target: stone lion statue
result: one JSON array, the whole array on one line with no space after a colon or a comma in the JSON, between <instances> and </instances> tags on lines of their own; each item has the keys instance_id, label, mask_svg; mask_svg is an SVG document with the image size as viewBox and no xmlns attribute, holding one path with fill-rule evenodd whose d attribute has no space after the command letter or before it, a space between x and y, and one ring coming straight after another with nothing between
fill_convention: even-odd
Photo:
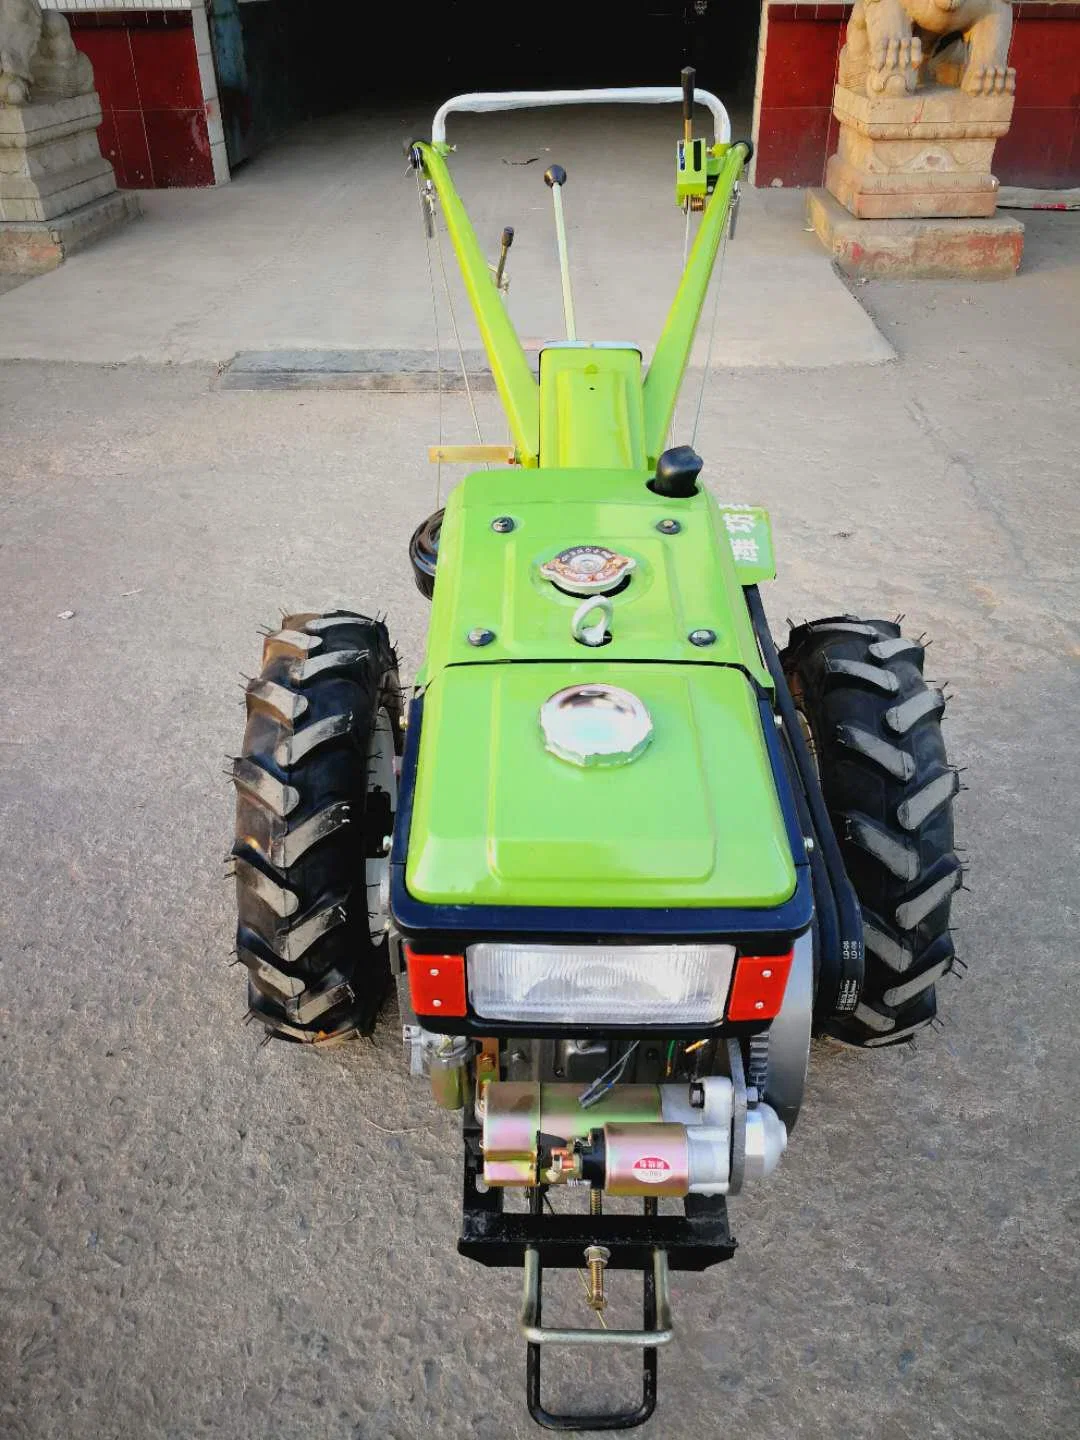
<instances>
[{"instance_id":1,"label":"stone lion statue","mask_svg":"<svg viewBox=\"0 0 1080 1440\"><path fill-rule=\"evenodd\" d=\"M1012 6L1005 0L856 0L840 57L839 82L849 89L864 88L869 95L903 95L914 91L922 78L959 86L967 93L977 95L1014 93L1016 72L1007 64L1012 25Z\"/></svg>"},{"instance_id":2,"label":"stone lion statue","mask_svg":"<svg viewBox=\"0 0 1080 1440\"><path fill-rule=\"evenodd\" d=\"M61 13L51 10L43 12L38 0L0 0L0 104L22 105L34 98L49 100L67 98L92 91L94 87L92 66L88 58L77 50L71 38L68 21Z\"/></svg>"}]
</instances>

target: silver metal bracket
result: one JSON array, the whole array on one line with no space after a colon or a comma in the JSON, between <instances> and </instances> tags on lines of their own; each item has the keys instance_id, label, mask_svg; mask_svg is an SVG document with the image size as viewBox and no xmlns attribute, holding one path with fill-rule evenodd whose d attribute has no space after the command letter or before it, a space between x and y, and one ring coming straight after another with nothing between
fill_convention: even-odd
<instances>
[{"instance_id":1,"label":"silver metal bracket","mask_svg":"<svg viewBox=\"0 0 1080 1440\"><path fill-rule=\"evenodd\" d=\"M421 189L421 202L425 232L427 239L435 239L436 227L436 219L435 219L437 196L434 185L429 178L423 182Z\"/></svg>"}]
</instances>

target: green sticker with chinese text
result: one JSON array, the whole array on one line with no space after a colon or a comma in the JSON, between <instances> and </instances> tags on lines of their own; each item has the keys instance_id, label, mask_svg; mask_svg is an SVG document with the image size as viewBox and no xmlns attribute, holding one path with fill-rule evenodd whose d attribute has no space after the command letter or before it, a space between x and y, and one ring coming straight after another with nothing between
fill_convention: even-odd
<instances>
[{"instance_id":1,"label":"green sticker with chinese text","mask_svg":"<svg viewBox=\"0 0 1080 1440\"><path fill-rule=\"evenodd\" d=\"M746 586L775 578L776 571L769 513L762 507L725 504L718 507L729 541L741 584Z\"/></svg>"}]
</instances>

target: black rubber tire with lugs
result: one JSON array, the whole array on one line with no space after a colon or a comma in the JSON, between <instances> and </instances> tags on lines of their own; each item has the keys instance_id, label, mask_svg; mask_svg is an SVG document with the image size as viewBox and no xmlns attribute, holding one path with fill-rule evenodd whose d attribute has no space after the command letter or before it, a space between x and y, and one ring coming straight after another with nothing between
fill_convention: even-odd
<instances>
[{"instance_id":1,"label":"black rubber tire with lugs","mask_svg":"<svg viewBox=\"0 0 1080 1440\"><path fill-rule=\"evenodd\" d=\"M847 1044L865 1047L904 1042L936 1015L936 982L952 968L955 956L949 925L950 899L962 882L962 870L954 850L952 802L960 787L957 772L948 763L941 728L945 697L923 679L924 646L902 636L897 623L840 616L794 627L781 659L795 702L809 724L825 800L847 869L863 909L866 964L861 1000L852 1015L829 1022L828 1031Z\"/></svg>"},{"instance_id":2,"label":"black rubber tire with lugs","mask_svg":"<svg viewBox=\"0 0 1080 1440\"><path fill-rule=\"evenodd\" d=\"M401 749L401 702L396 658L384 623L344 611L327 615L297 614L283 618L280 629L265 638L261 673L246 688L247 719L242 754L232 764L237 799L234 856L238 901L237 956L248 969L250 1011L274 1036L298 1042L325 1043L371 1029L391 979L387 940L371 936L366 860L382 853L383 839L392 829L392 799L383 789L369 795L368 772L376 726L397 755Z\"/></svg>"}]
</instances>

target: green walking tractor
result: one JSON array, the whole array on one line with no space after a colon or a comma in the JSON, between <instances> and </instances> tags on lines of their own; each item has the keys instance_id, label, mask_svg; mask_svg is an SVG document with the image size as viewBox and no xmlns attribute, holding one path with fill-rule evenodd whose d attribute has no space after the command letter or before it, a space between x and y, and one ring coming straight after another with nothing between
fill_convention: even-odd
<instances>
[{"instance_id":1,"label":"green walking tractor","mask_svg":"<svg viewBox=\"0 0 1080 1440\"><path fill-rule=\"evenodd\" d=\"M676 401L718 253L733 229L749 143L732 143L725 107L684 72L682 88L477 94L452 99L436 114L431 141L408 146L429 237L446 227L513 437L505 446L437 447L440 459L485 461L412 536L414 577L433 607L426 652L406 698L385 623L348 610L290 615L265 641L262 672L248 687L243 754L235 761L238 954L248 972L250 1010L272 1037L323 1046L371 1029L396 979L408 1068L463 1117L463 1210L459 1253L490 1267L522 1267L527 1406L551 1429L618 1429L642 1423L656 1407L657 1350L673 1338L669 1273L704 1270L734 1254L726 1198L765 1180L779 1162L799 1113L812 1034L867 1048L906 1042L935 1017L935 984L954 964L948 912L963 875L953 846L952 801L960 786L942 741L943 694L923 681L923 646L892 621L839 615L796 626L778 651L757 588L776 573L768 513L710 492L707 465L673 430ZM503 303L510 230L490 266L450 177L447 120L459 111L683 101L675 193L692 237L676 296L646 372L638 346L577 339L558 165L545 175L554 203L567 336L541 350L537 379ZM549 1345L637 1346L643 1359L642 1393L624 1408L601 1412L587 1394L573 1415L544 1408L540 1357ZM543 1324L542 1279L549 1268L581 1268L588 1308L574 1329ZM635 1330L604 1325L611 1271L641 1272L644 1315ZM694 101L712 112L711 139L693 134Z\"/></svg>"}]
</instances>

